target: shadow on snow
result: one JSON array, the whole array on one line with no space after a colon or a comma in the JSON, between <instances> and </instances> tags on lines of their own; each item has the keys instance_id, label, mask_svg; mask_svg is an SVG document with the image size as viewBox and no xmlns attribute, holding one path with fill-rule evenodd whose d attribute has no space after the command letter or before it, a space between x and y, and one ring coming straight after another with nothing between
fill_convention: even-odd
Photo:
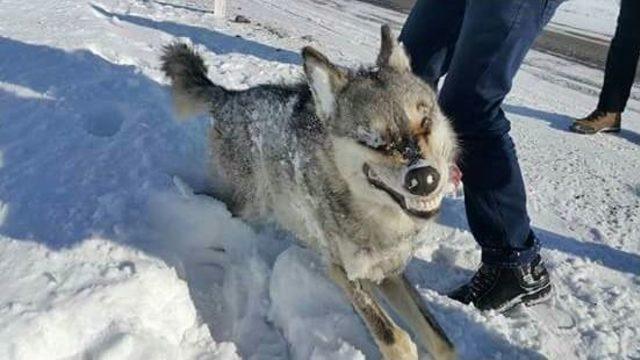
<instances>
[{"instance_id":1,"label":"shadow on snow","mask_svg":"<svg viewBox=\"0 0 640 360\"><path fill-rule=\"evenodd\" d=\"M557 113L534 109L524 106L504 104L503 107L504 111L510 113L540 120L547 122L549 126L560 131L569 132L569 128L575 118L569 116ZM623 128L619 133L611 133L610 135L622 138L633 144L640 146L640 134L628 129ZM577 136L582 136L584 135L573 134Z\"/></svg>"},{"instance_id":2,"label":"shadow on snow","mask_svg":"<svg viewBox=\"0 0 640 360\"><path fill-rule=\"evenodd\" d=\"M301 58L299 54L291 51L272 47L261 43L234 36L227 35L213 30L166 21L157 21L134 15L122 14L110 12L92 3L92 8L99 13L108 18L115 17L122 21L128 22L136 25L162 31L177 37L185 37L190 38L192 42L203 45L216 54L221 54L238 53L253 56L264 60L292 64L301 64Z\"/></svg>"},{"instance_id":3,"label":"shadow on snow","mask_svg":"<svg viewBox=\"0 0 640 360\"><path fill-rule=\"evenodd\" d=\"M156 191L171 194L176 203L181 201L172 177L177 175L196 189L206 187L207 150L206 135L209 122L204 117L182 124L174 121L169 89L146 77L133 66L115 65L87 51L66 51L46 46L34 45L0 37L0 172L0 234L8 237L37 242L54 250L69 247L89 237L104 237L161 258L185 275L196 309L213 334L221 334L214 327L224 315L225 306L214 307L201 294L209 294L212 288L222 285L224 259L206 249L193 249L192 219L181 218L165 227L176 231L167 232L157 226L158 219L148 213L159 210L149 207ZM232 218L216 200L208 200L207 206L223 220ZM229 334L216 340L243 342ZM251 355L247 347L238 346L242 355ZM195 245L211 240L204 233ZM267 334L278 341L279 334L275 329ZM186 209L192 209L193 199L187 202ZM222 233L226 236L245 236L249 235Z\"/></svg>"},{"instance_id":4,"label":"shadow on snow","mask_svg":"<svg viewBox=\"0 0 640 360\"><path fill-rule=\"evenodd\" d=\"M640 255L623 251L604 244L585 241L559 234L540 228L534 227L533 229L540 241L543 248L554 249L575 257L588 259L601 264L613 270L624 272L634 275L640 275ZM464 211L463 200L446 199L447 204L443 207L443 212L438 221L442 224L454 228L469 231L468 225L464 216ZM450 276L459 277L461 269L452 269ZM444 269L438 269L438 271L444 271Z\"/></svg>"}]
</instances>

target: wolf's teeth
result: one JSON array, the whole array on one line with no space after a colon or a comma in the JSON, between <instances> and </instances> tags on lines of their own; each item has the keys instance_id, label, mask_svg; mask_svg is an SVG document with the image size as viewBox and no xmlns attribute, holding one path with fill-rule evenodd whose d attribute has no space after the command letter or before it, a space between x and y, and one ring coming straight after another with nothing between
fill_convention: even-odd
<instances>
[{"instance_id":1,"label":"wolf's teeth","mask_svg":"<svg viewBox=\"0 0 640 360\"><path fill-rule=\"evenodd\" d=\"M413 198L405 199L405 203L408 208L419 211L431 211L435 210L438 206L442 198L442 195L439 195L435 198L430 200L423 198Z\"/></svg>"}]
</instances>

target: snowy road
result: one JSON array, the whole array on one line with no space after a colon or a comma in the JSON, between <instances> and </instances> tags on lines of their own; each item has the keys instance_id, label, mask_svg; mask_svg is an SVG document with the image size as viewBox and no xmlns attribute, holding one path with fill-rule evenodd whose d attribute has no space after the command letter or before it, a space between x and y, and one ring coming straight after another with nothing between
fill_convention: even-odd
<instances>
[{"instance_id":1,"label":"snowy road","mask_svg":"<svg viewBox=\"0 0 640 360\"><path fill-rule=\"evenodd\" d=\"M612 38L615 29L615 25L618 13L620 7L619 0L563 0L563 1L551 23L554 25L572 29L576 32L582 33L587 35ZM409 12L417 0L359 0L361 1L403 12Z\"/></svg>"},{"instance_id":2,"label":"snowy road","mask_svg":"<svg viewBox=\"0 0 640 360\"><path fill-rule=\"evenodd\" d=\"M601 69L605 67L610 41L615 30L619 4L618 0L570 0L564 2L559 8L553 20L543 31L534 44L534 49L554 55L563 57L576 62ZM416 0L360 0L365 2L395 10L408 14ZM636 81L640 81L640 70L636 76Z\"/></svg>"},{"instance_id":3,"label":"snowy road","mask_svg":"<svg viewBox=\"0 0 640 360\"><path fill-rule=\"evenodd\" d=\"M230 359L239 357L253 359L357 359L378 357L374 344L339 290L325 278L316 256L292 244L296 240L272 227L254 229L232 217L220 202L192 193L206 186L206 130L211 120L203 117L188 123L174 122L166 80L160 75L158 58L162 46L178 38L194 43L207 61L212 79L237 90L265 82L292 81L300 77L298 50L305 45L317 46L338 62L350 65L374 61L380 23L403 24L404 14L349 0L232 0L229 15L243 14L253 21L249 25L214 19L208 1L60 0L4 0L0 9L0 289L0 359L100 358L105 359ZM566 132L572 117L586 114L595 104L602 75L599 71L534 51L527 58L504 108L510 117L527 185L530 212L558 290L553 306L518 310L508 316L462 306L441 295L466 279L478 264L479 254L466 225L462 198L448 198L438 225L424 236L425 244L409 267L410 277L460 350L461 358L640 359L640 100L640 89L635 88L620 134L585 137Z\"/></svg>"}]
</instances>

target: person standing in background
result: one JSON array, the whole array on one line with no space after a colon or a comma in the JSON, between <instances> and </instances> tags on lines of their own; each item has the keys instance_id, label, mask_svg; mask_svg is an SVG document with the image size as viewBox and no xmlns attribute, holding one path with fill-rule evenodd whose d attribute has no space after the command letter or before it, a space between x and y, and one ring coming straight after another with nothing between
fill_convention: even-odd
<instances>
[{"instance_id":1,"label":"person standing in background","mask_svg":"<svg viewBox=\"0 0 640 360\"><path fill-rule=\"evenodd\" d=\"M570 126L570 130L583 134L594 134L600 132L619 132L621 128L621 115L626 106L635 77L640 53L640 0L621 0L621 6L616 31L610 46L607 58L604 82L596 109L584 118L578 119Z\"/></svg>"},{"instance_id":2,"label":"person standing in background","mask_svg":"<svg viewBox=\"0 0 640 360\"><path fill-rule=\"evenodd\" d=\"M470 281L450 294L451 298L467 304L471 303L481 310L492 309L502 311L522 303L529 305L545 300L552 295L552 287L549 275L539 254L540 244L531 228L526 206L525 189L513 141L509 135L510 125L501 106L512 85L512 80L535 39L563 0L418 0L407 19L400 37L411 59L413 71L436 89L440 79L447 74L439 94L439 101L444 113L450 117L461 144L462 152L459 164L463 174L466 213L471 232L482 249L482 264Z\"/></svg>"}]
</instances>

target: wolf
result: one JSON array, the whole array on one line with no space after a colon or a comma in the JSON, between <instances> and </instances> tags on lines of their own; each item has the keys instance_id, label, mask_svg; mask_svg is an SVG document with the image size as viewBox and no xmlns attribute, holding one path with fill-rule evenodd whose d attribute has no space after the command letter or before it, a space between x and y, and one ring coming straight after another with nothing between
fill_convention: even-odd
<instances>
[{"instance_id":1,"label":"wolf","mask_svg":"<svg viewBox=\"0 0 640 360\"><path fill-rule=\"evenodd\" d=\"M162 69L170 80L176 109L182 117L208 111L214 120L209 134L212 160L212 180L216 197L223 200L234 214L249 222L272 220L295 235L302 245L318 252L325 264L329 276L341 287L369 330L385 359L418 359L417 347L407 332L398 326L383 307L378 296L382 295L411 326L419 344L437 358L455 358L455 349L423 304L413 287L406 281L403 272L417 245L417 235L436 215L455 175L456 139L449 121L439 108L434 90L411 72L410 60L388 26L381 27L381 47L374 66L352 69L338 66L312 47L305 47L302 52L304 78L292 85L265 84L241 91L228 90L210 81L203 59L189 46L179 43L166 46L161 59Z\"/></svg>"}]
</instances>

